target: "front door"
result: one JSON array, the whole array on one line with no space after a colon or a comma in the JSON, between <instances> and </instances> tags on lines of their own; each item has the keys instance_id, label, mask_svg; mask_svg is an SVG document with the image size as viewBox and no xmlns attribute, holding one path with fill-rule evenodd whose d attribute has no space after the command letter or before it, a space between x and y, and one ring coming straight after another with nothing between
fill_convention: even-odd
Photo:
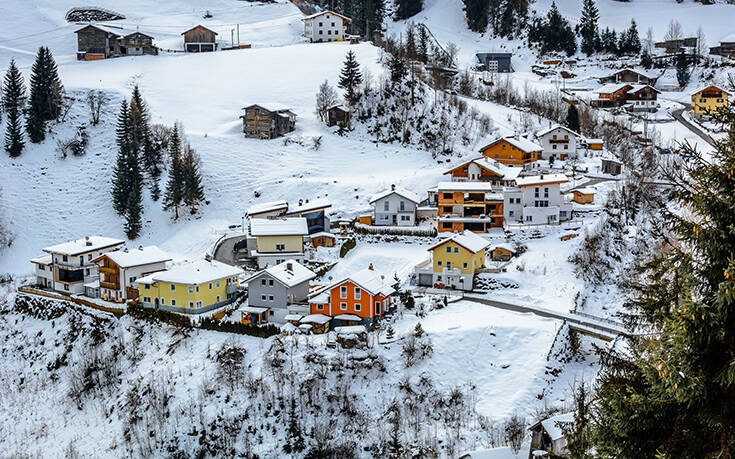
<instances>
[{"instance_id":1,"label":"front door","mask_svg":"<svg viewBox=\"0 0 735 459\"><path fill-rule=\"evenodd\" d=\"M160 307L159 306L159 298L155 298L154 303L156 308Z\"/></svg>"},{"instance_id":2,"label":"front door","mask_svg":"<svg viewBox=\"0 0 735 459\"><path fill-rule=\"evenodd\" d=\"M392 222L394 225L397 224L397 215L393 215L392 218Z\"/></svg>"}]
</instances>

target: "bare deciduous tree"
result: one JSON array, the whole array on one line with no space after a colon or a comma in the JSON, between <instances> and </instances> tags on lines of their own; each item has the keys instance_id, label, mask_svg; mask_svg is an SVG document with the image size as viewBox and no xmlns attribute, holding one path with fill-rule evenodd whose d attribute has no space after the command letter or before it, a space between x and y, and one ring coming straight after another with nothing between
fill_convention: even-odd
<instances>
[{"instance_id":1,"label":"bare deciduous tree","mask_svg":"<svg viewBox=\"0 0 735 459\"><path fill-rule=\"evenodd\" d=\"M683 37L683 33L681 24L677 21L672 19L669 24L667 31L664 37L665 41L675 40L679 40Z\"/></svg>"},{"instance_id":2,"label":"bare deciduous tree","mask_svg":"<svg viewBox=\"0 0 735 459\"><path fill-rule=\"evenodd\" d=\"M100 90L90 90L87 95L88 105L90 112L90 120L92 125L96 125L100 122L100 117L101 109L105 102L104 93Z\"/></svg>"},{"instance_id":3,"label":"bare deciduous tree","mask_svg":"<svg viewBox=\"0 0 735 459\"><path fill-rule=\"evenodd\" d=\"M328 109L339 102L339 97L335 89L325 80L320 86L316 98L316 113L323 122L327 120Z\"/></svg>"}]
</instances>

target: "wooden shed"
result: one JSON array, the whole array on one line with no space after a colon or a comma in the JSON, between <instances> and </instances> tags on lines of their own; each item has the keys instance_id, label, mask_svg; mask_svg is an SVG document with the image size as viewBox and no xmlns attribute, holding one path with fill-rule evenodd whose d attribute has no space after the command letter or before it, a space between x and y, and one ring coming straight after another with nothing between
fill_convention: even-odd
<instances>
[{"instance_id":1,"label":"wooden shed","mask_svg":"<svg viewBox=\"0 0 735 459\"><path fill-rule=\"evenodd\" d=\"M349 112L341 105L337 105L330 107L327 111L327 126L338 126L344 128L348 127L349 123Z\"/></svg>"},{"instance_id":2,"label":"wooden shed","mask_svg":"<svg viewBox=\"0 0 735 459\"><path fill-rule=\"evenodd\" d=\"M216 32L201 25L198 25L181 33L184 37L184 47L186 52L211 52L217 50L216 36L218 35Z\"/></svg>"},{"instance_id":3,"label":"wooden shed","mask_svg":"<svg viewBox=\"0 0 735 459\"><path fill-rule=\"evenodd\" d=\"M320 232L310 235L311 243L313 248L322 247L334 247L336 244L336 236L330 233L324 232Z\"/></svg>"},{"instance_id":4,"label":"wooden shed","mask_svg":"<svg viewBox=\"0 0 735 459\"><path fill-rule=\"evenodd\" d=\"M579 204L589 204L594 202L594 198L595 192L592 188L581 188L573 190L573 201Z\"/></svg>"},{"instance_id":5,"label":"wooden shed","mask_svg":"<svg viewBox=\"0 0 735 459\"><path fill-rule=\"evenodd\" d=\"M499 244L493 248L490 252L491 259L494 261L508 261L517 254L515 250L510 244Z\"/></svg>"},{"instance_id":6,"label":"wooden shed","mask_svg":"<svg viewBox=\"0 0 735 459\"><path fill-rule=\"evenodd\" d=\"M243 108L245 114L240 117L243 123L243 131L246 137L250 138L265 139L274 139L294 130L296 115L287 107L280 104L270 103L272 104L254 104Z\"/></svg>"}]
</instances>

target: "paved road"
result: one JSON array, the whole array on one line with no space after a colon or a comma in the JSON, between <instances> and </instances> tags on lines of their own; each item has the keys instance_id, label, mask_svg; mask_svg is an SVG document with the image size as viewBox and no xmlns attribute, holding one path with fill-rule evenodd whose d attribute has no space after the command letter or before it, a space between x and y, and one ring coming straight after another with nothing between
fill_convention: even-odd
<instances>
[{"instance_id":1,"label":"paved road","mask_svg":"<svg viewBox=\"0 0 735 459\"><path fill-rule=\"evenodd\" d=\"M672 111L671 113L673 117L688 129L700 137L708 143L713 146L715 146L715 142L710 135L704 132L699 128L684 118L682 114L686 108L682 108Z\"/></svg>"},{"instance_id":2,"label":"paved road","mask_svg":"<svg viewBox=\"0 0 735 459\"><path fill-rule=\"evenodd\" d=\"M578 189L585 188L591 186L608 181L619 180L619 178L592 177L590 177L590 180L582 184L576 186L564 192L568 193Z\"/></svg>"},{"instance_id":3,"label":"paved road","mask_svg":"<svg viewBox=\"0 0 735 459\"><path fill-rule=\"evenodd\" d=\"M246 234L241 234L239 235L233 235L226 238L219 243L215 250L213 257L216 260L230 265L237 266L240 264L236 258L236 254L234 251L235 244L241 240L247 238Z\"/></svg>"}]
</instances>

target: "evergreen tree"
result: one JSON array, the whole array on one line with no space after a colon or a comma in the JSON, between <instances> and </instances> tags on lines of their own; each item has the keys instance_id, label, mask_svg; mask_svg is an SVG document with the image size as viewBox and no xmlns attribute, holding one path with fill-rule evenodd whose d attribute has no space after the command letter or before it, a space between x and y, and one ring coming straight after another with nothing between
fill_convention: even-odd
<instances>
[{"instance_id":1,"label":"evergreen tree","mask_svg":"<svg viewBox=\"0 0 735 459\"><path fill-rule=\"evenodd\" d=\"M566 118L565 123L566 127L570 129L575 132L580 133L580 120L578 111L575 105L570 104L568 109Z\"/></svg>"},{"instance_id":2,"label":"evergreen tree","mask_svg":"<svg viewBox=\"0 0 735 459\"><path fill-rule=\"evenodd\" d=\"M45 73L46 67L46 52L44 47L40 47L31 70L29 107L28 105L26 116L26 130L32 143L39 143L45 140L46 104L46 95L47 89L45 85L48 83Z\"/></svg>"},{"instance_id":3,"label":"evergreen tree","mask_svg":"<svg viewBox=\"0 0 735 459\"><path fill-rule=\"evenodd\" d=\"M627 51L633 54L637 54L641 51L642 47L639 34L637 28L636 22L632 18L631 25L627 32Z\"/></svg>"},{"instance_id":4,"label":"evergreen tree","mask_svg":"<svg viewBox=\"0 0 735 459\"><path fill-rule=\"evenodd\" d=\"M395 85L399 85L405 78L407 74L407 69L405 64L402 58L396 55L390 57L388 64L390 75L391 82Z\"/></svg>"},{"instance_id":5,"label":"evergreen tree","mask_svg":"<svg viewBox=\"0 0 735 459\"><path fill-rule=\"evenodd\" d=\"M420 12L423 8L423 0L396 0L396 19L401 20L406 19L415 15Z\"/></svg>"},{"instance_id":6,"label":"evergreen tree","mask_svg":"<svg viewBox=\"0 0 735 459\"><path fill-rule=\"evenodd\" d=\"M50 50L46 46L44 56L44 85L43 83L45 104L44 105L44 119L47 121L56 120L61 114L63 105L64 89L59 76L56 62Z\"/></svg>"},{"instance_id":7,"label":"evergreen tree","mask_svg":"<svg viewBox=\"0 0 735 459\"><path fill-rule=\"evenodd\" d=\"M569 453L569 457L577 459L591 459L595 456L591 453L592 448L591 423L591 409L589 401L589 390L585 384L581 384L574 389L574 422L561 426L567 441L567 449Z\"/></svg>"},{"instance_id":8,"label":"evergreen tree","mask_svg":"<svg viewBox=\"0 0 735 459\"><path fill-rule=\"evenodd\" d=\"M679 153L689 159L667 174L677 205L661 205L662 221L657 233L664 236L663 243L652 259L643 266L635 286L635 298L628 303L631 335L643 332L643 336L629 336L625 354L612 353L606 356L596 392L593 433L598 454L603 457L631 458L635 457L732 458L735 450L735 318L735 180L735 110L728 108L714 115L715 122L726 127L726 137L717 141L713 152L701 153L688 144L682 145Z\"/></svg>"},{"instance_id":9,"label":"evergreen tree","mask_svg":"<svg viewBox=\"0 0 735 459\"><path fill-rule=\"evenodd\" d=\"M649 69L654 66L652 65L654 64L653 60L651 56L646 49L642 51L640 64L643 68L648 69Z\"/></svg>"},{"instance_id":10,"label":"evergreen tree","mask_svg":"<svg viewBox=\"0 0 735 459\"><path fill-rule=\"evenodd\" d=\"M184 191L183 188L184 175L181 154L181 139L178 126L176 123L173 128L169 142L169 148L170 162L169 175L164 194L163 201L163 206L164 210L174 209L176 219L180 218L178 211L183 202Z\"/></svg>"},{"instance_id":11,"label":"evergreen tree","mask_svg":"<svg viewBox=\"0 0 735 459\"><path fill-rule=\"evenodd\" d=\"M358 88L362 81L362 76L354 52L350 50L347 54L340 76L338 85L340 88L345 90L345 97L349 105L354 104L359 99Z\"/></svg>"},{"instance_id":12,"label":"evergreen tree","mask_svg":"<svg viewBox=\"0 0 735 459\"><path fill-rule=\"evenodd\" d=\"M598 35L598 27L599 13L594 0L583 0L582 14L579 24L579 34L581 38L581 51L589 56L595 52L596 48L596 42Z\"/></svg>"},{"instance_id":13,"label":"evergreen tree","mask_svg":"<svg viewBox=\"0 0 735 459\"><path fill-rule=\"evenodd\" d=\"M20 155L24 147L21 119L23 109L25 102L25 87L22 76L13 59L11 62L5 76L2 91L2 107L8 118L5 135L5 149L11 157L16 157Z\"/></svg>"},{"instance_id":14,"label":"evergreen tree","mask_svg":"<svg viewBox=\"0 0 735 459\"><path fill-rule=\"evenodd\" d=\"M486 31L488 25L490 5L488 0L463 0L465 14L468 26L470 30L481 33Z\"/></svg>"},{"instance_id":15,"label":"evergreen tree","mask_svg":"<svg viewBox=\"0 0 735 459\"><path fill-rule=\"evenodd\" d=\"M132 146L131 141L132 136L131 129L130 116L127 101L123 100L117 120L116 131L116 141L118 148L118 152L115 166L113 170L112 193L113 208L120 215L125 215L132 187L130 168L130 162Z\"/></svg>"},{"instance_id":16,"label":"evergreen tree","mask_svg":"<svg viewBox=\"0 0 735 459\"><path fill-rule=\"evenodd\" d=\"M428 62L429 52L429 37L425 27L423 24L420 24L417 29L418 38L417 43L417 59L424 63Z\"/></svg>"},{"instance_id":17,"label":"evergreen tree","mask_svg":"<svg viewBox=\"0 0 735 459\"><path fill-rule=\"evenodd\" d=\"M417 323L414 329L414 336L417 338L422 338L425 332L422 327L420 322L418 323Z\"/></svg>"},{"instance_id":18,"label":"evergreen tree","mask_svg":"<svg viewBox=\"0 0 735 459\"><path fill-rule=\"evenodd\" d=\"M159 182L162 171L161 166L161 150L157 149L152 139L150 128L150 117L147 105L141 94L138 86L136 85L133 91L129 107L131 127L132 131L132 148L136 150L140 158L142 167L146 172L151 193L151 197L155 201L159 200L160 191Z\"/></svg>"},{"instance_id":19,"label":"evergreen tree","mask_svg":"<svg viewBox=\"0 0 735 459\"><path fill-rule=\"evenodd\" d=\"M182 160L183 188L183 203L190 207L190 213L195 214L197 210L196 206L204 201L204 196L203 187L201 183L201 176L199 172L199 159L194 150L187 144L184 150L184 154Z\"/></svg>"},{"instance_id":20,"label":"evergreen tree","mask_svg":"<svg viewBox=\"0 0 735 459\"><path fill-rule=\"evenodd\" d=\"M406 32L405 56L409 61L416 60L417 56L417 50L414 30L415 26L412 24L410 24Z\"/></svg>"},{"instance_id":21,"label":"evergreen tree","mask_svg":"<svg viewBox=\"0 0 735 459\"><path fill-rule=\"evenodd\" d=\"M688 83L690 75L689 70L689 65L687 57L684 53L677 54L676 63L676 67L677 79L680 86L684 87Z\"/></svg>"},{"instance_id":22,"label":"evergreen tree","mask_svg":"<svg viewBox=\"0 0 735 459\"><path fill-rule=\"evenodd\" d=\"M386 333L386 339L388 340L392 340L395 336L395 332L392 326L393 325L389 325L387 330Z\"/></svg>"},{"instance_id":23,"label":"evergreen tree","mask_svg":"<svg viewBox=\"0 0 735 459\"><path fill-rule=\"evenodd\" d=\"M515 10L515 0L505 0L502 7L499 22L499 26L494 30L497 36L512 38L515 28L515 21L516 17Z\"/></svg>"},{"instance_id":24,"label":"evergreen tree","mask_svg":"<svg viewBox=\"0 0 735 459\"><path fill-rule=\"evenodd\" d=\"M136 239L140 234L142 227L142 215L143 211L141 194L142 184L138 183L137 185L133 186L129 195L125 215L126 218L124 230L127 237L131 240Z\"/></svg>"}]
</instances>

